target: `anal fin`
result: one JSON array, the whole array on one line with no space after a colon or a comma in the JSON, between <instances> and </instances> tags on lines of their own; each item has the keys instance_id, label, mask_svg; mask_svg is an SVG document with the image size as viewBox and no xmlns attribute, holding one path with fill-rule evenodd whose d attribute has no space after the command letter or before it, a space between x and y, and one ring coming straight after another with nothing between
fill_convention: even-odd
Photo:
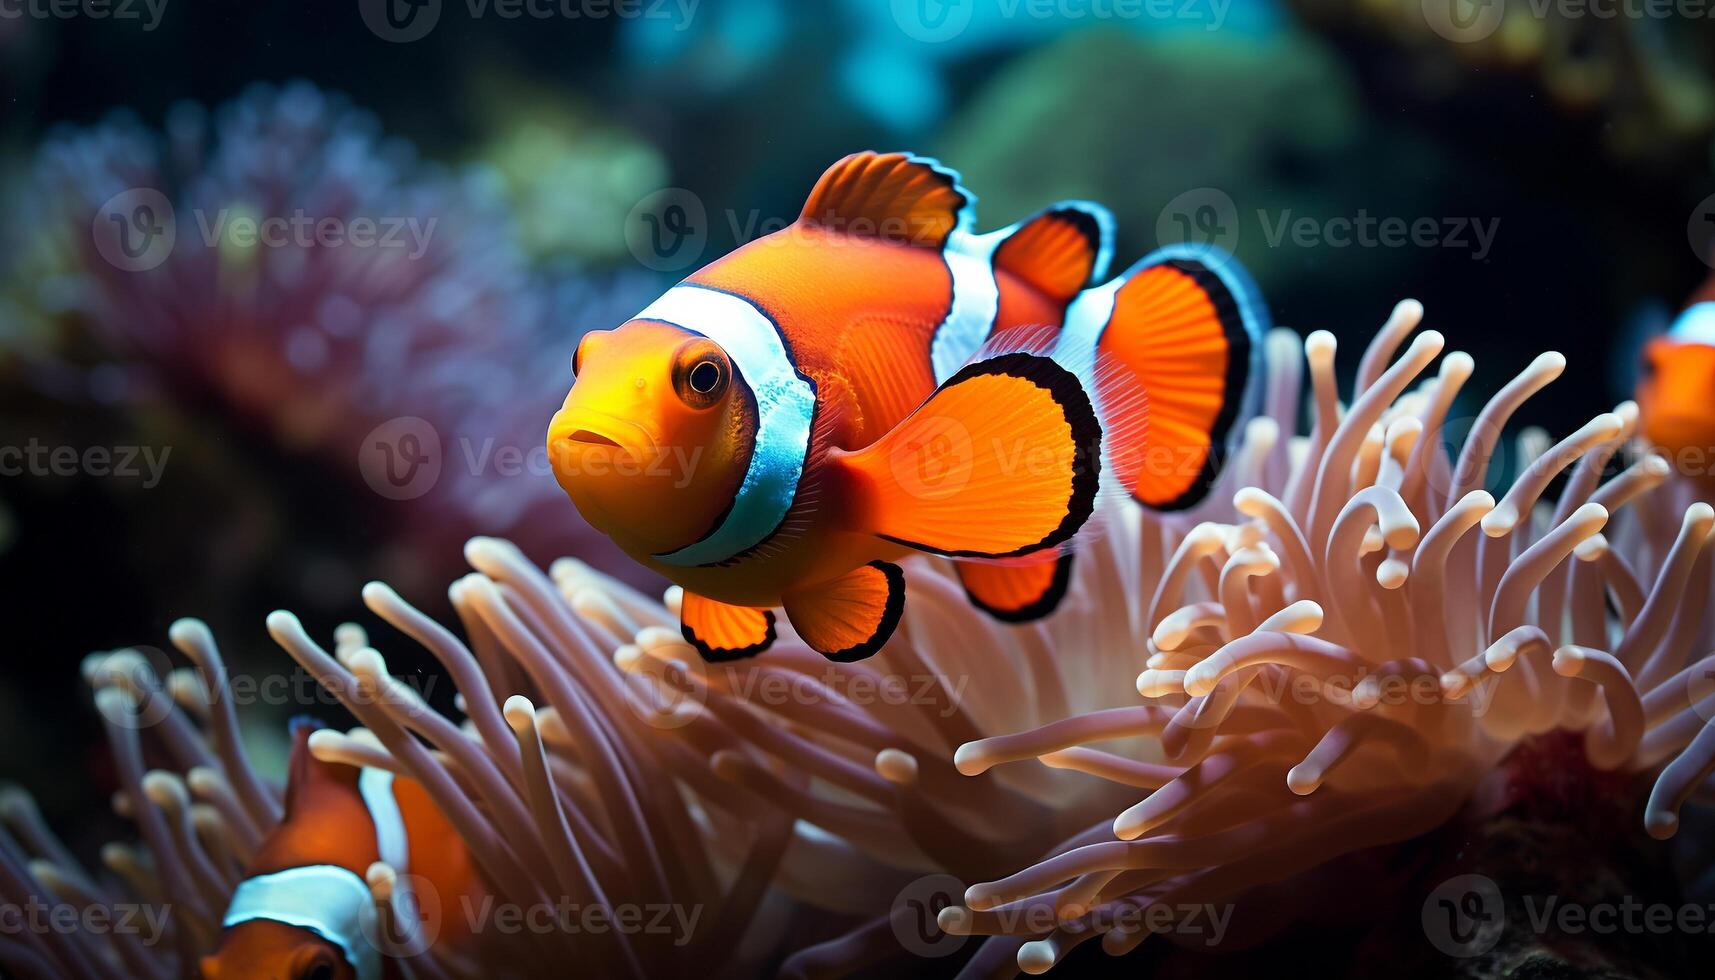
<instances>
[{"instance_id":1,"label":"anal fin","mask_svg":"<svg viewBox=\"0 0 1715 980\"><path fill-rule=\"evenodd\" d=\"M873 561L831 582L784 596L784 609L794 628L806 643L829 659L840 662L851 662L867 658L879 650L893 633L903 613L904 597L904 578L899 566L883 561Z\"/></svg>"},{"instance_id":2,"label":"anal fin","mask_svg":"<svg viewBox=\"0 0 1715 980\"><path fill-rule=\"evenodd\" d=\"M770 610L726 604L697 595L687 590L683 594L681 605L681 634L708 662L723 662L754 656L766 650L776 640L775 615Z\"/></svg>"},{"instance_id":3,"label":"anal fin","mask_svg":"<svg viewBox=\"0 0 1715 980\"><path fill-rule=\"evenodd\" d=\"M955 569L968 597L973 604L999 621L1013 623L1029 622L1045 617L1054 611L1064 597L1070 582L1073 554L1067 552L1048 556L1044 559L1011 563L957 562Z\"/></svg>"}]
</instances>

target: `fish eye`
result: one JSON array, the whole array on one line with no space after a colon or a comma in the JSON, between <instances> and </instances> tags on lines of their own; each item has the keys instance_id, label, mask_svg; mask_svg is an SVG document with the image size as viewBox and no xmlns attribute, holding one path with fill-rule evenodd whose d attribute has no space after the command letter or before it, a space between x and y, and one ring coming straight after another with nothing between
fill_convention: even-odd
<instances>
[{"instance_id":1,"label":"fish eye","mask_svg":"<svg viewBox=\"0 0 1715 980\"><path fill-rule=\"evenodd\" d=\"M730 362L718 344L703 338L688 342L678 350L674 359L673 384L681 399L692 408L705 409L717 404L728 388L732 372Z\"/></svg>"},{"instance_id":2,"label":"fish eye","mask_svg":"<svg viewBox=\"0 0 1715 980\"><path fill-rule=\"evenodd\" d=\"M688 382L693 390L699 393L706 394L713 392L720 383L722 373L719 365L711 360L704 360L699 362L692 368L688 378Z\"/></svg>"},{"instance_id":3,"label":"fish eye","mask_svg":"<svg viewBox=\"0 0 1715 980\"><path fill-rule=\"evenodd\" d=\"M310 957L308 963L302 963L296 970L294 974L295 980L334 980L336 973L336 967L330 956L319 951Z\"/></svg>"}]
</instances>

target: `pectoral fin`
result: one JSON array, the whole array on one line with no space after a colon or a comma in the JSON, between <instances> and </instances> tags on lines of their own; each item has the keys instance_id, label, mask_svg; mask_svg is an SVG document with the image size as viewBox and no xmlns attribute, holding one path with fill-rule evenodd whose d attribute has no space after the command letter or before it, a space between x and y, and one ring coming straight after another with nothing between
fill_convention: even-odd
<instances>
[{"instance_id":1,"label":"pectoral fin","mask_svg":"<svg viewBox=\"0 0 1715 980\"><path fill-rule=\"evenodd\" d=\"M775 617L771 610L725 604L685 591L681 603L681 634L708 662L721 662L751 657L764 651L776 640Z\"/></svg>"},{"instance_id":2,"label":"pectoral fin","mask_svg":"<svg viewBox=\"0 0 1715 980\"><path fill-rule=\"evenodd\" d=\"M1008 558L1044 552L1071 539L1093 512L1096 502L1102 429L1091 400L1077 376L1048 357L1021 351L975 360L948 379L921 407L871 446L852 452L831 452L829 461L846 469L862 496L853 516L854 527L909 547L953 557Z\"/></svg>"},{"instance_id":3,"label":"pectoral fin","mask_svg":"<svg viewBox=\"0 0 1715 980\"><path fill-rule=\"evenodd\" d=\"M896 629L902 615L904 602L904 577L898 565L876 560L832 582L784 596L785 611L794 628L806 643L832 661L851 662L867 658L879 650Z\"/></svg>"}]
</instances>

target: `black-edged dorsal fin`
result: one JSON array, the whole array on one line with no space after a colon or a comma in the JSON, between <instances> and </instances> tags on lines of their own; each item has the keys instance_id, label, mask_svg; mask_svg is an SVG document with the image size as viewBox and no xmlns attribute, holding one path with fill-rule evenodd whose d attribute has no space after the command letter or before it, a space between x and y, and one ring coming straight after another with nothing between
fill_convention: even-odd
<instances>
[{"instance_id":1,"label":"black-edged dorsal fin","mask_svg":"<svg viewBox=\"0 0 1715 980\"><path fill-rule=\"evenodd\" d=\"M958 175L931 159L901 152L885 153L866 151L849 155L832 165L814 185L798 220L846 233L941 249L954 230L969 231L974 222L975 197L960 185Z\"/></svg>"},{"instance_id":2,"label":"black-edged dorsal fin","mask_svg":"<svg viewBox=\"0 0 1715 980\"><path fill-rule=\"evenodd\" d=\"M1113 222L1110 213L1098 204L1082 201L1064 201L1053 205L1020 223L996 249L993 260L995 269L1010 273L1063 303L1068 302L1079 292L1105 277L1112 250Z\"/></svg>"}]
</instances>

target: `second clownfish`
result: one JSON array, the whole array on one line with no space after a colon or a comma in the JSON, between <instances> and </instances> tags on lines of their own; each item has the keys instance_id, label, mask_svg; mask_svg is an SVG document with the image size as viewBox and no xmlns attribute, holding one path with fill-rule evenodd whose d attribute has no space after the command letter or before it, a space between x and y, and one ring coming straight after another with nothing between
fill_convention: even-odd
<instances>
[{"instance_id":1,"label":"second clownfish","mask_svg":"<svg viewBox=\"0 0 1715 980\"><path fill-rule=\"evenodd\" d=\"M1709 281L1693 295L1666 335L1652 339L1645 347L1636 394L1642 430L1648 440L1671 457L1682 472L1691 474L1708 489L1715 487L1715 409L1710 393L1715 392L1715 280Z\"/></svg>"},{"instance_id":2,"label":"second clownfish","mask_svg":"<svg viewBox=\"0 0 1715 980\"><path fill-rule=\"evenodd\" d=\"M858 660L880 650L900 621L905 599L900 557L921 551L953 559L970 601L1003 621L1027 621L1050 613L1067 590L1075 537L1107 494L1127 493L1148 508L1186 508L1204 498L1226 455L1229 436L1244 412L1267 316L1249 279L1233 260L1203 247L1167 247L1107 280L1113 222L1104 208L1082 201L1058 203L1011 227L976 234L973 198L952 172L921 156L864 152L840 160L816 183L797 221L696 271L618 329L588 333L573 356L574 382L547 435L555 476L585 519L638 561L683 587L682 635L708 660L759 654L775 640L777 606L803 641L832 660Z\"/></svg>"}]
</instances>

